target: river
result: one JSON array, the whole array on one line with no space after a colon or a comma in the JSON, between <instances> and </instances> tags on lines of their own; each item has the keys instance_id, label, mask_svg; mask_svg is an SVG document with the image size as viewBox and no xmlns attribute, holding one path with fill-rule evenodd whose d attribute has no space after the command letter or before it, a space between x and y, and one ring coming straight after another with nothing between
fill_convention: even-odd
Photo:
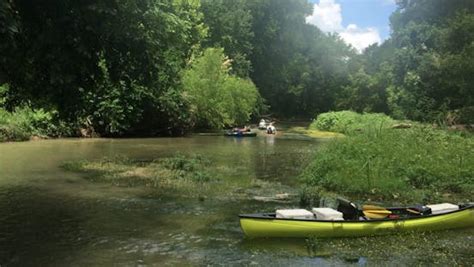
<instances>
[{"instance_id":1,"label":"river","mask_svg":"<svg viewBox=\"0 0 474 267\"><path fill-rule=\"evenodd\" d=\"M320 264L325 265L408 264L457 263L467 265L472 262L473 232L469 230L439 232L435 236L421 235L428 248L417 249L416 245L419 237L383 237L352 240L343 239L311 242L304 239L246 239L240 229L237 214L247 212L270 211L277 208L297 205L297 200L289 203L264 202L253 199L236 199L181 197L144 187L121 187L88 181L80 174L64 170L61 166L66 162L77 160L93 160L105 157L124 156L138 160L149 160L173 155L198 153L235 170L232 179L256 179L296 189L297 181L296 177L320 145L320 141L313 141L260 135L256 138L228 138L220 136L193 136L180 138L121 139L64 139L0 144L0 266L87 266L240 265L256 265L299 266ZM397 251L385 251L384 243L390 248L403 246L404 250ZM443 254L432 261L429 254L438 252ZM407 238L413 240L404 245Z\"/></svg>"}]
</instances>

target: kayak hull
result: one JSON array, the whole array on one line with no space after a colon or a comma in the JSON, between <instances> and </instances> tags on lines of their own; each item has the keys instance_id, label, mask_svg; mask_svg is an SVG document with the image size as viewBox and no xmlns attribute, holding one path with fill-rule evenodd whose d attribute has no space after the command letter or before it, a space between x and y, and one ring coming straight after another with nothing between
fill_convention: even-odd
<instances>
[{"instance_id":1,"label":"kayak hull","mask_svg":"<svg viewBox=\"0 0 474 267\"><path fill-rule=\"evenodd\" d=\"M256 137L257 135L257 133L255 132L227 132L223 135L230 137Z\"/></svg>"},{"instance_id":2,"label":"kayak hull","mask_svg":"<svg viewBox=\"0 0 474 267\"><path fill-rule=\"evenodd\" d=\"M347 237L366 236L386 234L408 231L427 231L470 227L474 226L474 207L470 207L444 214L420 216L412 218L400 219L384 219L360 221L329 221L273 218L271 214L256 214L240 215L240 221L241 227L246 236L251 237Z\"/></svg>"}]
</instances>

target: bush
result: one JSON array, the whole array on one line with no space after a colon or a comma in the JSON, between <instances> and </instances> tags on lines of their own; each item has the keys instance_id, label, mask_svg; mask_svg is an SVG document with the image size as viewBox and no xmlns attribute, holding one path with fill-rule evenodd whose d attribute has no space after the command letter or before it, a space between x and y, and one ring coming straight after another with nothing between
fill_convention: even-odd
<instances>
[{"instance_id":1,"label":"bush","mask_svg":"<svg viewBox=\"0 0 474 267\"><path fill-rule=\"evenodd\" d=\"M364 131L346 138L338 139L329 143L319 151L313 161L305 170L301 176L306 185L342 194L374 199L402 199L408 201L419 201L436 200L441 194L455 194L452 198L470 197L474 192L474 156L471 152L474 148L474 139L435 129L428 126L416 125L409 129L401 129L381 128L376 135ZM379 115L363 114L364 118L375 118L380 121L374 123L379 124L381 119L385 121L391 121ZM353 125L341 123L348 129L355 129ZM317 125L328 119L324 115ZM340 126L340 122L333 124L332 128Z\"/></svg>"},{"instance_id":2,"label":"bush","mask_svg":"<svg viewBox=\"0 0 474 267\"><path fill-rule=\"evenodd\" d=\"M389 126L395 122L392 118L384 114L372 113L367 113L361 114L351 111L341 111L337 112L329 112L318 115L315 121L311 124L309 128L325 131L331 131L351 135L359 132L379 130L382 128Z\"/></svg>"},{"instance_id":3,"label":"bush","mask_svg":"<svg viewBox=\"0 0 474 267\"><path fill-rule=\"evenodd\" d=\"M231 61L224 55L223 49L213 48L206 49L203 55L195 60L191 65L184 73L182 82L186 98L189 102L191 107L191 112L194 116L197 126L204 128L221 128L234 125L241 125L247 122L252 114L256 109L257 103L259 96L257 89L252 81L236 77L229 74Z\"/></svg>"},{"instance_id":4,"label":"bush","mask_svg":"<svg viewBox=\"0 0 474 267\"><path fill-rule=\"evenodd\" d=\"M15 108L14 112L9 112L3 109L0 109L0 141L18 141L27 140L33 136L47 137L48 136L54 136L71 135L71 126L64 122L55 120L56 112L54 111L46 111L43 109L33 109L27 106Z\"/></svg>"}]
</instances>

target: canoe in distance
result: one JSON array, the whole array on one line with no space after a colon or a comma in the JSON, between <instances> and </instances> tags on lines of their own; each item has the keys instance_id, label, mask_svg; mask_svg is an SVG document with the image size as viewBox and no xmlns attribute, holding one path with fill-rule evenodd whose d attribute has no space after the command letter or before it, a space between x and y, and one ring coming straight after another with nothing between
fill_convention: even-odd
<instances>
[{"instance_id":1,"label":"canoe in distance","mask_svg":"<svg viewBox=\"0 0 474 267\"><path fill-rule=\"evenodd\" d=\"M228 131L224 133L225 136L232 137L256 137L257 135L257 133L255 132L236 132Z\"/></svg>"}]
</instances>

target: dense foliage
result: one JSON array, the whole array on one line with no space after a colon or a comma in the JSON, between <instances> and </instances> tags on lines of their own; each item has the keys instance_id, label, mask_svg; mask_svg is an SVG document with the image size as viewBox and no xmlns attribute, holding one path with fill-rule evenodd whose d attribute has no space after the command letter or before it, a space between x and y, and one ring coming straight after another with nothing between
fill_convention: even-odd
<instances>
[{"instance_id":1,"label":"dense foliage","mask_svg":"<svg viewBox=\"0 0 474 267\"><path fill-rule=\"evenodd\" d=\"M406 118L424 121L434 121L451 124L460 123L474 123L474 91L472 90L474 67L472 59L474 55L474 2L467 0L455 0L451 1L437 0L427 0L411 1L398 1L398 8L391 16L392 35L390 39L380 46L375 45L366 49L365 53L353 59L353 64L358 65L357 71L350 75L351 82L344 90L344 98L339 100L339 107L358 111L383 112L391 114L397 118Z\"/></svg>"},{"instance_id":2,"label":"dense foliage","mask_svg":"<svg viewBox=\"0 0 474 267\"><path fill-rule=\"evenodd\" d=\"M189 69L184 72L183 79L184 94L190 105L192 116L196 118L196 126L203 128L222 128L226 126L242 125L248 121L256 106L258 96L258 92L254 84L249 80L242 79L229 74L231 61L224 56L222 49L209 48L205 50L203 55L195 60L191 65Z\"/></svg>"},{"instance_id":3,"label":"dense foliage","mask_svg":"<svg viewBox=\"0 0 474 267\"><path fill-rule=\"evenodd\" d=\"M0 16L2 41L0 47L1 68L0 73L0 83L8 82L10 86L6 107L10 109L27 101L36 107L58 110L58 115L67 120L76 122L83 127L89 127L101 134L120 134L133 131L176 130L186 126L175 113L181 111L173 106L180 100L172 93L178 89L181 71L205 34L205 28L201 22L203 16L199 11L199 2L166 0L160 1L38 1L34 3L12 0L0 5Z\"/></svg>"},{"instance_id":4,"label":"dense foliage","mask_svg":"<svg viewBox=\"0 0 474 267\"><path fill-rule=\"evenodd\" d=\"M359 118L353 119L351 113L342 113L321 114L314 125L325 128L329 125L330 129L344 132L348 129L362 126L360 122L372 122L373 127L364 126L361 130L352 132L350 136L334 140L319 151L310 165L302 174L303 181L308 185L323 191L328 191L350 196L374 199L412 201L421 202L442 200L444 194L462 200L471 196L474 192L472 183L474 171L474 156L470 152L474 147L474 139L436 129L429 126L414 124L412 128L404 129L394 129L390 127L390 118L375 114L358 114ZM335 120L330 118L345 118Z\"/></svg>"},{"instance_id":5,"label":"dense foliage","mask_svg":"<svg viewBox=\"0 0 474 267\"><path fill-rule=\"evenodd\" d=\"M397 118L446 123L473 123L474 105L473 77L474 35L474 2L469 0L441 0L397 1L398 8L391 16L392 35L383 44L370 46L360 55L335 34L327 34L305 21L313 6L306 0L183 0L43 1L8 0L0 2L0 107L10 112L26 106L53 114L53 121L68 125L73 133L108 135L137 135L182 134L195 126L216 127L244 122L257 107L247 107L253 103L253 93L245 103L235 103L231 111L226 103L202 104L192 106L186 94L191 92L183 82L189 82L192 71L204 74L211 71L191 66L207 48L221 48L231 63L226 73L241 78L221 79L217 87L226 88L234 93L248 95L248 89L236 90L237 87L250 88L253 81L259 93L256 104L261 107L267 105L275 116L311 118L318 114L333 110L385 113ZM228 114L206 122L204 117L217 111Z\"/></svg>"}]
</instances>

